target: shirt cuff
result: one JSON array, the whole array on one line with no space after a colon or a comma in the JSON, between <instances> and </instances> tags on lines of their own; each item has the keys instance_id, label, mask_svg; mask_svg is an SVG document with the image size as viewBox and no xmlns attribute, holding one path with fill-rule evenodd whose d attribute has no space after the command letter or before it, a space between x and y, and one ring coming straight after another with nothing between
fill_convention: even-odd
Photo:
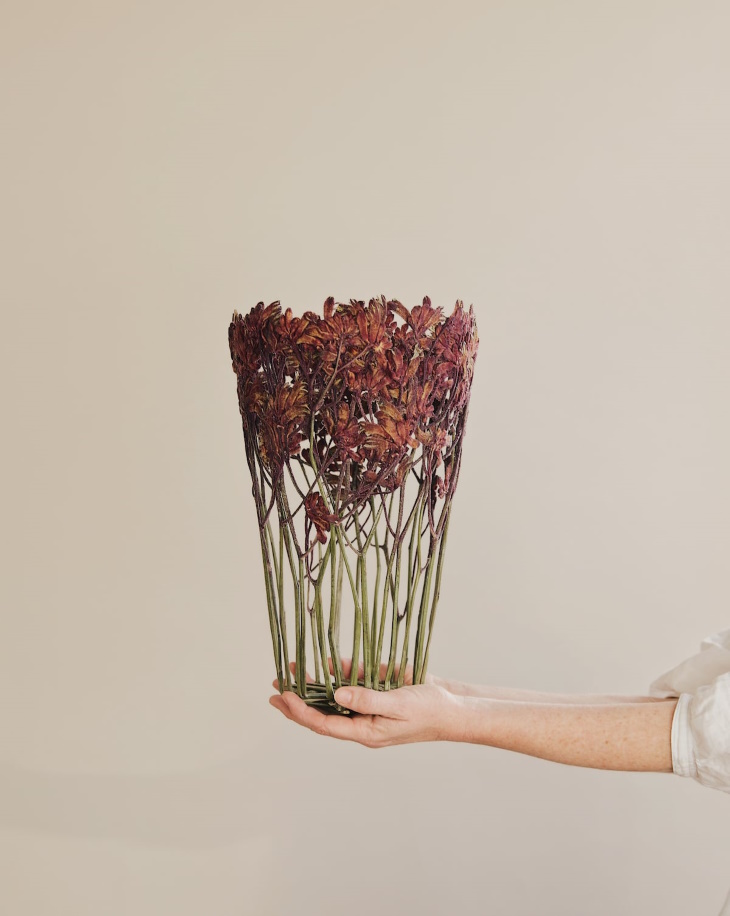
<instances>
[{"instance_id":1,"label":"shirt cuff","mask_svg":"<svg viewBox=\"0 0 730 916\"><path fill-rule=\"evenodd\" d=\"M673 717L671 731L671 747L673 772L678 775L686 777L697 778L697 770L694 739L690 726L689 705L693 695L686 693L680 693Z\"/></svg>"}]
</instances>

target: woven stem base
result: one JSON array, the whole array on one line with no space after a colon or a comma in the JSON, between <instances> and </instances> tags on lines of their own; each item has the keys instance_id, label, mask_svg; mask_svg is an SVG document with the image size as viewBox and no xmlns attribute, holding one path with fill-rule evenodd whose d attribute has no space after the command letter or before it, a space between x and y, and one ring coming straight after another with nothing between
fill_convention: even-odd
<instances>
[{"instance_id":1,"label":"woven stem base","mask_svg":"<svg viewBox=\"0 0 730 916\"><path fill-rule=\"evenodd\" d=\"M344 707L327 696L327 689L324 684L317 682L307 682L306 686L307 696L301 698L306 704L317 708L326 714L353 715L357 715L357 713ZM357 683L358 686L364 687L364 682L361 678ZM296 682L293 680L293 688L292 692L296 692ZM384 689L381 683L377 688L380 692ZM350 686L349 680L341 686ZM333 686L333 690L338 688ZM398 689L394 687L390 689Z\"/></svg>"}]
</instances>

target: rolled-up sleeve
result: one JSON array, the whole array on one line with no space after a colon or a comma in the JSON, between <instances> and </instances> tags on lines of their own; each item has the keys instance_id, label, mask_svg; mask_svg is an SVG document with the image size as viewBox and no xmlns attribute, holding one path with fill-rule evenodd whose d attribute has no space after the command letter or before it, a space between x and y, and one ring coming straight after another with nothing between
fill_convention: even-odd
<instances>
[{"instance_id":1,"label":"rolled-up sleeve","mask_svg":"<svg viewBox=\"0 0 730 916\"><path fill-rule=\"evenodd\" d=\"M700 687L694 695L685 693L680 695L673 718L671 735L673 770L678 775L694 778L703 785L730 793L730 671L718 677L710 684Z\"/></svg>"},{"instance_id":2,"label":"rolled-up sleeve","mask_svg":"<svg viewBox=\"0 0 730 916\"><path fill-rule=\"evenodd\" d=\"M671 747L673 772L678 775L692 778L704 786L730 793L730 629L702 640L700 652L654 680L649 689L651 695L664 698L677 696L678 700L671 725Z\"/></svg>"}]
</instances>

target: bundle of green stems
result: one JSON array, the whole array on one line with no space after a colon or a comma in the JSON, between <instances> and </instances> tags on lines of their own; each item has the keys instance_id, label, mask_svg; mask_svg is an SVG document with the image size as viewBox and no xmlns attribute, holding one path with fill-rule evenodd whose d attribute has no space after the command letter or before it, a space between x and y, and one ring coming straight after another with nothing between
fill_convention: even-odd
<instances>
[{"instance_id":1,"label":"bundle of green stems","mask_svg":"<svg viewBox=\"0 0 730 916\"><path fill-rule=\"evenodd\" d=\"M254 466L255 488L267 601L277 675L282 689L294 690L309 704L330 706L343 712L334 699L334 691L346 682L380 690L402 686L408 663L413 663L413 684L424 683L434 622L439 599L451 504L444 505L432 531L427 514L428 488L415 467L397 491L370 497L365 506L357 506L341 524L332 524L325 545L316 540L310 546L297 526L282 479L273 495L262 472ZM343 677L340 646L343 597L354 612L350 677ZM314 671L314 681L291 677L288 621L293 613L296 672ZM379 678L386 650L387 666L384 679ZM266 502L274 504L279 511L266 513ZM310 652L312 667L307 666Z\"/></svg>"}]
</instances>

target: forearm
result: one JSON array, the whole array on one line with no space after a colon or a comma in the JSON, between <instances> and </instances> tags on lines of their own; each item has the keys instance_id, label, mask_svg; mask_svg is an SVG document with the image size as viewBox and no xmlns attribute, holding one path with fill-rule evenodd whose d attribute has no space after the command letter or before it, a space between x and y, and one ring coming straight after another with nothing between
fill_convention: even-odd
<instances>
[{"instance_id":1,"label":"forearm","mask_svg":"<svg viewBox=\"0 0 730 916\"><path fill-rule=\"evenodd\" d=\"M503 700L526 701L534 703L563 704L618 704L627 703L658 702L659 698L642 695L598 694L568 694L541 692L518 688L471 684L440 678L436 681L455 695L496 699Z\"/></svg>"},{"instance_id":2,"label":"forearm","mask_svg":"<svg viewBox=\"0 0 730 916\"><path fill-rule=\"evenodd\" d=\"M613 770L672 772L671 725L677 698L665 699L650 703L572 704L543 703L475 697L460 697L457 702L456 711L446 729L445 739L487 745L570 765Z\"/></svg>"}]
</instances>

